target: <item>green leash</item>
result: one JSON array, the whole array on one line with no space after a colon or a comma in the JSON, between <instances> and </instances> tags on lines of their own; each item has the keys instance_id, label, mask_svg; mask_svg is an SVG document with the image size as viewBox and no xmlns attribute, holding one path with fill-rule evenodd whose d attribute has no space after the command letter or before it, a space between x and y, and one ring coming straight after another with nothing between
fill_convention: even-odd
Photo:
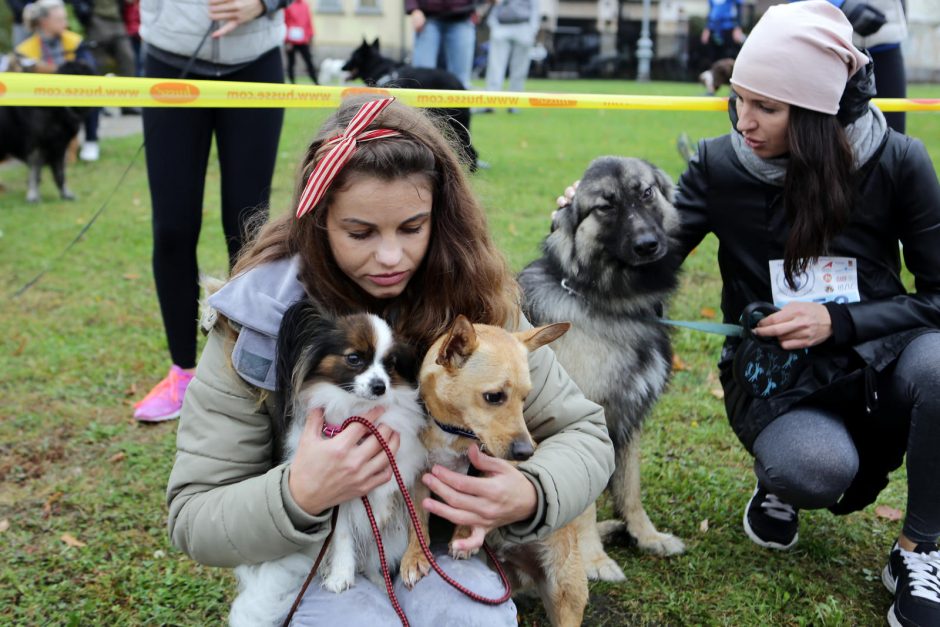
<instances>
[{"instance_id":1,"label":"green leash","mask_svg":"<svg viewBox=\"0 0 940 627\"><path fill-rule=\"evenodd\" d=\"M744 328L740 325L717 323L675 320L660 318L654 318L655 321L668 326L686 328L702 332L732 337L740 337L744 336Z\"/></svg>"}]
</instances>

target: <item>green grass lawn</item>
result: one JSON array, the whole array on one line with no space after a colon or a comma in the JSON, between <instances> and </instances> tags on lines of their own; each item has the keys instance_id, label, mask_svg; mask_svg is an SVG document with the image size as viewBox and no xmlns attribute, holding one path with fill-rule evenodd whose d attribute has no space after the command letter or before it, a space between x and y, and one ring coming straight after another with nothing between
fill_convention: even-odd
<instances>
[{"instance_id":1,"label":"green grass lawn","mask_svg":"<svg viewBox=\"0 0 940 627\"><path fill-rule=\"evenodd\" d=\"M103 141L101 162L73 165L69 178L79 201L59 202L47 170L42 205L25 204L26 169L18 164L0 171L0 329L0 624L59 625L216 624L223 621L235 588L229 571L199 566L168 545L164 490L175 452L175 423L144 427L131 420L132 405L170 366L150 269L150 206L142 156L86 238L35 287L15 301L8 296L55 257L106 198L141 141L139 137ZM719 398L715 365L721 339L678 330L673 341L683 364L645 430L643 475L646 507L656 525L685 539L686 555L657 559L625 546L611 549L628 576L625 585L593 585L587 625L881 625L891 599L878 579L888 549L901 524L875 515L874 506L841 519L824 512L804 512L798 548L783 555L758 548L743 535L740 515L754 485L749 458L729 428ZM474 186L488 210L494 235L516 270L536 256L556 196L597 156L611 154L645 157L677 178L684 166L674 144L681 130L695 138L721 134L730 127L726 116L717 113L524 110L515 116L502 112L473 118L474 143L492 168L474 176ZM714 241L708 240L689 259L671 313L678 318L701 318L720 306ZM272 197L273 213L283 212L289 200L298 157L327 111L294 109L288 110ZM208 175L200 260L203 272L222 277L227 264L219 218L218 167L212 162ZM698 95L701 89L691 84L530 81L530 90ZM908 115L909 133L925 140L935 163L940 163L940 115L925 113ZM877 503L905 509L905 477L901 469ZM526 604L524 624L546 624L539 609ZM940 87L911 87L912 96L940 97Z\"/></svg>"}]
</instances>

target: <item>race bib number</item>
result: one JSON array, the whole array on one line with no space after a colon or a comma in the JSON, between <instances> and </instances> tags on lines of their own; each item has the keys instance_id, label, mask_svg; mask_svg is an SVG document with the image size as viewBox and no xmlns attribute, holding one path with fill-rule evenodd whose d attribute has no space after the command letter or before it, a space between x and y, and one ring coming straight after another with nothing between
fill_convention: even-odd
<instances>
[{"instance_id":1,"label":"race bib number","mask_svg":"<svg viewBox=\"0 0 940 627\"><path fill-rule=\"evenodd\" d=\"M303 43L305 38L304 35L305 35L303 27L294 26L287 29L287 40L294 43Z\"/></svg>"},{"instance_id":2,"label":"race bib number","mask_svg":"<svg viewBox=\"0 0 940 627\"><path fill-rule=\"evenodd\" d=\"M841 257L821 257L807 267L806 271L795 278L795 289L791 288L787 282L784 272L782 259L769 260L773 300L776 307L782 307L791 301L823 303L828 302L847 303L860 301L857 276L857 262L855 258Z\"/></svg>"}]
</instances>

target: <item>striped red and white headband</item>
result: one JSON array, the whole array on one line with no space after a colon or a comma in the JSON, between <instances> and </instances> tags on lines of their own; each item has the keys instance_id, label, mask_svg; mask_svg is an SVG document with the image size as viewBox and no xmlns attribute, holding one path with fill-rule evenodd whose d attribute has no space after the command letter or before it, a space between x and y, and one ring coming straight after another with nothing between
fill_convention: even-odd
<instances>
[{"instance_id":1,"label":"striped red and white headband","mask_svg":"<svg viewBox=\"0 0 940 627\"><path fill-rule=\"evenodd\" d=\"M356 151L358 142L401 135L398 131L382 128L364 131L376 118L380 113L394 101L394 97L370 101L361 106L342 134L326 141L325 145L333 147L315 166L309 177L297 207L296 217L301 218L315 207L338 174Z\"/></svg>"}]
</instances>

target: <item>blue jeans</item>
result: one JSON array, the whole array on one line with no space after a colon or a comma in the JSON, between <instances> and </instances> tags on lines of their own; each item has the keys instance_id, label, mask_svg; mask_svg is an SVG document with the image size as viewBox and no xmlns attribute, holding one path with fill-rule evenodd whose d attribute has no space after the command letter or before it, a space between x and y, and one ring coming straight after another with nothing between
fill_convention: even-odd
<instances>
[{"instance_id":1,"label":"blue jeans","mask_svg":"<svg viewBox=\"0 0 940 627\"><path fill-rule=\"evenodd\" d=\"M475 26L468 18L457 21L442 20L437 18L428 17L424 27L415 36L412 64L416 67L437 68L438 53L443 45L447 70L456 76L467 89L471 88L470 80L476 40Z\"/></svg>"}]
</instances>

